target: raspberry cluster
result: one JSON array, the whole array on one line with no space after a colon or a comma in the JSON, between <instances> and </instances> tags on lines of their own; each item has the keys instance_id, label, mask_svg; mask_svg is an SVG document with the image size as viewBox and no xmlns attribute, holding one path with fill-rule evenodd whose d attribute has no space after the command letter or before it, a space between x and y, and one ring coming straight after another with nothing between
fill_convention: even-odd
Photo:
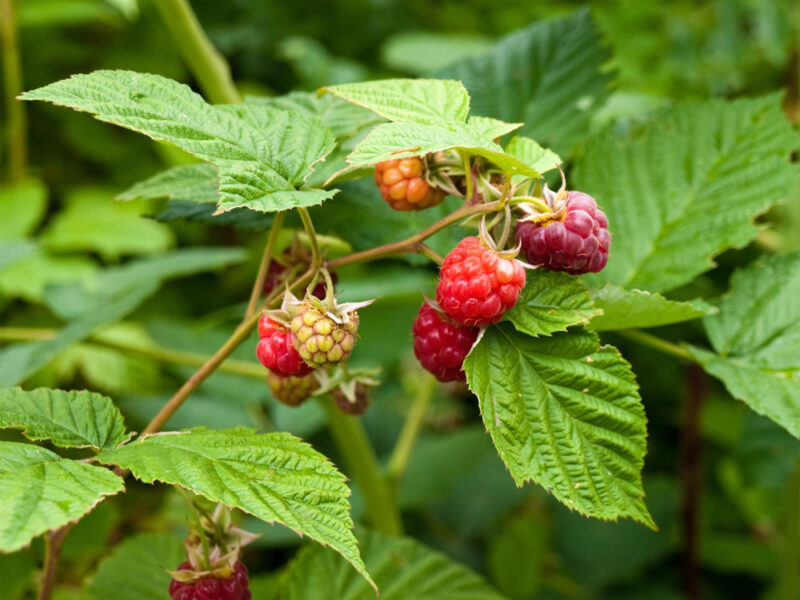
<instances>
[{"instance_id":1,"label":"raspberry cluster","mask_svg":"<svg viewBox=\"0 0 800 600\"><path fill-rule=\"evenodd\" d=\"M559 218L545 219L538 221L522 221L517 225L516 236L527 259L531 264L540 265L547 269L575 274L598 272L604 268L607 262L611 238L608 229L608 219L592 197L584 193L573 191L568 194Z\"/></svg>"},{"instance_id":2,"label":"raspberry cluster","mask_svg":"<svg viewBox=\"0 0 800 600\"><path fill-rule=\"evenodd\" d=\"M393 209L400 211L420 210L438 205L443 201L446 195L443 191L431 186L426 179L426 170L423 160L419 157L411 157L380 162L375 166L374 177L383 198Z\"/></svg>"},{"instance_id":3,"label":"raspberry cluster","mask_svg":"<svg viewBox=\"0 0 800 600\"><path fill-rule=\"evenodd\" d=\"M212 576L202 578L192 583L185 583L173 579L169 586L169 594L173 600L251 600L251 593L249 589L249 584L247 567L242 562L236 562L233 572L228 578L219 578ZM185 561L178 567L178 571L188 571L193 568L189 561Z\"/></svg>"},{"instance_id":4,"label":"raspberry cluster","mask_svg":"<svg viewBox=\"0 0 800 600\"><path fill-rule=\"evenodd\" d=\"M478 337L478 329L473 327L464 327L454 323L428 303L424 303L420 309L412 327L415 355L423 367L442 382L457 381L465 381L466 377L462 368L463 362Z\"/></svg>"},{"instance_id":5,"label":"raspberry cluster","mask_svg":"<svg viewBox=\"0 0 800 600\"><path fill-rule=\"evenodd\" d=\"M484 326L499 321L505 312L517 302L521 290L525 284L526 276L522 264L516 259L504 258L496 251L484 244L478 237L471 236L463 239L446 257L441 267L440 278L436 291L437 302L448 316L459 325L468 326Z\"/></svg>"}]
</instances>

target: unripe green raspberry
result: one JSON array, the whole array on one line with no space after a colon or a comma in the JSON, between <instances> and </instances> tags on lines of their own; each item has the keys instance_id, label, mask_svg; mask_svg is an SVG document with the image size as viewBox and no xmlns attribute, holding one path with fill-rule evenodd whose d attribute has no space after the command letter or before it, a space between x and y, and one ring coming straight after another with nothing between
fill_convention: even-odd
<instances>
[{"instance_id":1,"label":"unripe green raspberry","mask_svg":"<svg viewBox=\"0 0 800 600\"><path fill-rule=\"evenodd\" d=\"M283 404L294 407L303 403L318 388L319 384L313 373L302 376L282 376L270 371L267 375L267 382L275 399Z\"/></svg>"},{"instance_id":2,"label":"unripe green raspberry","mask_svg":"<svg viewBox=\"0 0 800 600\"><path fill-rule=\"evenodd\" d=\"M299 309L296 315L291 322L291 328L294 338L294 345L300 355L307 364L313 367L329 364L335 364L346 360L351 354L354 347L359 321L356 311L343 314L338 323L332 316L316 307L309 302L305 302Z\"/></svg>"}]
</instances>

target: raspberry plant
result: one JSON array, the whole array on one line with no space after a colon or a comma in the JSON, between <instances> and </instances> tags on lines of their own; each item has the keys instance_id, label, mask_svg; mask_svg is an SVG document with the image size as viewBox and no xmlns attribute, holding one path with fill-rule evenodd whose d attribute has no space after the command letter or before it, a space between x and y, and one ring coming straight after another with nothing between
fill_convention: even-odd
<instances>
[{"instance_id":1,"label":"raspberry plant","mask_svg":"<svg viewBox=\"0 0 800 600\"><path fill-rule=\"evenodd\" d=\"M380 364L364 369L348 364L364 332L374 291L344 303L335 294L348 294L347 277L335 288L331 272L374 261L401 257L403 270L440 269L434 300L413 289L422 307L406 338L423 367L442 382L465 381L491 440L516 485L537 484L572 511L601 520L629 519L655 529L642 483L648 425L633 368L612 342L626 338L700 366L750 407L800 437L800 356L797 352L799 254L768 255L733 275L729 292L708 302L691 283L714 266L714 256L749 243L758 231L752 219L787 196L797 176L789 157L799 144L775 97L674 104L625 135L612 128L583 140L589 117L581 98L600 103L607 83L596 35L585 12L508 39L484 55L458 63L436 79L391 79L335 85L279 97L225 97L214 105L184 84L153 74L110 69L80 74L25 93L20 98L68 107L180 149L203 162L162 172L122 193L120 199L168 197L206 210L205 219L264 225L269 231L244 318L214 355L206 359L141 432L130 431L113 399L95 392L17 387L61 352L129 314L168 279L237 264L244 253L237 249L185 249L107 269L91 289L78 287L62 297L78 304L52 339L10 346L0 352L0 427L20 429L30 443L0 441L0 550L15 551L44 534L52 561L71 524L136 480L184 489L191 506L227 506L267 523L277 522L339 554L312 545L302 549L281 581L282 598L311 598L305 582L322 577L328 598L392 586L392 555L403 555L407 578L422 577L414 598L501 598L479 576L405 537L394 488L402 477L429 394L412 407L385 477L357 420L370 406ZM353 530L346 477L324 454L292 434L241 427L164 430L175 413L257 328L260 375L277 400L290 407L319 400L362 501L370 528ZM173 578L172 598L250 597L239 545L211 545L200 534L182 557L163 551ZM667 341L643 330L700 319L709 344ZM538 44L555 51L568 45L581 55L550 81ZM545 73L537 91L501 79L520 55L524 73ZM101 570L88 591L114 588L114 569ZM291 239L291 249L281 254L278 239Z\"/></svg>"}]
</instances>

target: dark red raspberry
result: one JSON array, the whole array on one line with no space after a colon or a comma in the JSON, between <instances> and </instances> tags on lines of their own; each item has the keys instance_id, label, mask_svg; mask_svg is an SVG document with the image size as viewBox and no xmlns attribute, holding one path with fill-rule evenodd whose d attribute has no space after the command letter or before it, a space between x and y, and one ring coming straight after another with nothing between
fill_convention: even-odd
<instances>
[{"instance_id":1,"label":"dark red raspberry","mask_svg":"<svg viewBox=\"0 0 800 600\"><path fill-rule=\"evenodd\" d=\"M438 205L443 201L446 195L443 191L431 186L425 179L425 165L420 157L410 157L401 159L389 160L378 163L375 167L374 176L382 197L394 209L400 211L420 210Z\"/></svg>"},{"instance_id":2,"label":"dark red raspberry","mask_svg":"<svg viewBox=\"0 0 800 600\"><path fill-rule=\"evenodd\" d=\"M292 267L285 265L273 260L270 264L264 283L263 292L266 297L279 286L284 287L284 282L283 277ZM316 285L312 291L312 295L320 299L324 298L326 294L326 282L323 280ZM331 273L332 282L335 286L338 280L336 273Z\"/></svg>"},{"instance_id":3,"label":"dark red raspberry","mask_svg":"<svg viewBox=\"0 0 800 600\"><path fill-rule=\"evenodd\" d=\"M585 193L572 191L568 194L562 220L538 222L523 221L517 225L516 236L527 259L531 264L540 265L549 270L566 272L576 274L601 271L607 263L611 239L608 230L608 220L605 214L598 208L595 200Z\"/></svg>"},{"instance_id":4,"label":"dark red raspberry","mask_svg":"<svg viewBox=\"0 0 800 600\"><path fill-rule=\"evenodd\" d=\"M465 381L466 377L462 367L464 359L470 351L478 336L478 329L471 327L463 327L452 322L426 302L420 309L412 327L414 339L414 353L424 368L435 376L441 382L458 381Z\"/></svg>"},{"instance_id":5,"label":"dark red raspberry","mask_svg":"<svg viewBox=\"0 0 800 600\"><path fill-rule=\"evenodd\" d=\"M270 319L267 315L263 315L259 321L258 328L260 339L256 351L258 360L274 373L283 376L304 376L311 372L312 368L306 364L294 346L294 338L291 330Z\"/></svg>"},{"instance_id":6,"label":"dark red raspberry","mask_svg":"<svg viewBox=\"0 0 800 600\"><path fill-rule=\"evenodd\" d=\"M184 583L174 580L170 581L169 592L172 600L251 600L247 568L243 563L237 562L231 576L223 579L211 576L202 578L191 583ZM192 570L191 565L188 561L181 564L178 570Z\"/></svg>"},{"instance_id":7,"label":"dark red raspberry","mask_svg":"<svg viewBox=\"0 0 800 600\"><path fill-rule=\"evenodd\" d=\"M355 400L351 401L343 391L339 388L335 389L331 392L332 397L337 406L343 413L356 416L364 413L369 406L370 400L368 387L361 383L357 383L355 389Z\"/></svg>"},{"instance_id":8,"label":"dark red raspberry","mask_svg":"<svg viewBox=\"0 0 800 600\"><path fill-rule=\"evenodd\" d=\"M488 247L477 237L468 237L461 240L457 246L447 255L442 265L436 293L438 303L452 320L463 326L483 326L499 321L506 310L514 306L525 283L525 271L519 260L503 258L494 250Z\"/></svg>"}]
</instances>

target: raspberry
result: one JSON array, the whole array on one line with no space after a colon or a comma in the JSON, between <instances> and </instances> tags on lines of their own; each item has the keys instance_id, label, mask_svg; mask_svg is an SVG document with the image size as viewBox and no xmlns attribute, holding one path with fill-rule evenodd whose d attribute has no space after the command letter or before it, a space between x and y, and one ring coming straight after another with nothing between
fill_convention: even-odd
<instances>
[{"instance_id":1,"label":"raspberry","mask_svg":"<svg viewBox=\"0 0 800 600\"><path fill-rule=\"evenodd\" d=\"M267 376L267 382L275 399L285 405L295 407L303 403L318 387L318 383L314 375L310 374L302 376L283 376L270 371Z\"/></svg>"},{"instance_id":2,"label":"raspberry","mask_svg":"<svg viewBox=\"0 0 800 600\"><path fill-rule=\"evenodd\" d=\"M280 285L283 286L283 276L292 268L276 261L271 261L264 283L263 293L266 297ZM326 292L326 281L321 281L316 285L312 291L312 295L320 299L324 299ZM336 284L338 279L336 273L331 273L331 277L334 285Z\"/></svg>"},{"instance_id":3,"label":"raspberry","mask_svg":"<svg viewBox=\"0 0 800 600\"><path fill-rule=\"evenodd\" d=\"M293 336L291 330L270 319L267 315L263 315L259 321L258 328L259 335L261 339L257 346L256 352L258 360L275 374L285 376L303 376L311 372L311 367L304 362L293 345Z\"/></svg>"},{"instance_id":4,"label":"raspberry","mask_svg":"<svg viewBox=\"0 0 800 600\"><path fill-rule=\"evenodd\" d=\"M169 594L173 600L251 600L251 593L249 589L248 573L245 564L237 562L231 575L225 579L211 576L201 578L191 583L184 583L173 579L170 583ZM179 566L178 570L192 570L191 564L187 561Z\"/></svg>"},{"instance_id":5,"label":"raspberry","mask_svg":"<svg viewBox=\"0 0 800 600\"><path fill-rule=\"evenodd\" d=\"M558 219L541 222L522 221L517 225L516 236L521 245L522 250L531 264L540 265L550 270L577 274L600 271L606 266L611 239L608 230L608 220L605 214L598 208L595 200L585 193L572 191L568 193L562 219Z\"/></svg>"},{"instance_id":6,"label":"raspberry","mask_svg":"<svg viewBox=\"0 0 800 600\"><path fill-rule=\"evenodd\" d=\"M322 365L339 363L349 358L354 346L359 322L358 314L354 311L343 314L335 320L330 314L316 307L309 301L305 301L301 306L291 322L291 328L294 338L294 345L300 355L307 364L314 367Z\"/></svg>"},{"instance_id":7,"label":"raspberry","mask_svg":"<svg viewBox=\"0 0 800 600\"><path fill-rule=\"evenodd\" d=\"M457 246L446 256L440 271L440 279L436 292L438 303L452 320L463 326L483 326L499 321L505 312L517 302L520 291L525 285L525 274L523 266L518 260L503 258L495 251L484 245L478 237L468 237L461 240Z\"/></svg>"},{"instance_id":8,"label":"raspberry","mask_svg":"<svg viewBox=\"0 0 800 600\"><path fill-rule=\"evenodd\" d=\"M417 358L425 369L433 374L441 382L458 381L465 381L466 377L462 367L463 362L478 337L478 329L470 327L463 327L452 322L426 302L420 309L412 327L414 339L414 352Z\"/></svg>"},{"instance_id":9,"label":"raspberry","mask_svg":"<svg viewBox=\"0 0 800 600\"><path fill-rule=\"evenodd\" d=\"M400 211L419 210L432 207L441 203L446 195L443 191L431 186L425 179L425 165L420 157L410 157L380 162L375 167L374 176L382 197L394 209Z\"/></svg>"},{"instance_id":10,"label":"raspberry","mask_svg":"<svg viewBox=\"0 0 800 600\"><path fill-rule=\"evenodd\" d=\"M361 415L366 411L370 402L368 387L363 384L359 383L355 385L355 396L352 402L340 388L332 390L331 395L337 406L343 413L351 415Z\"/></svg>"}]
</instances>

